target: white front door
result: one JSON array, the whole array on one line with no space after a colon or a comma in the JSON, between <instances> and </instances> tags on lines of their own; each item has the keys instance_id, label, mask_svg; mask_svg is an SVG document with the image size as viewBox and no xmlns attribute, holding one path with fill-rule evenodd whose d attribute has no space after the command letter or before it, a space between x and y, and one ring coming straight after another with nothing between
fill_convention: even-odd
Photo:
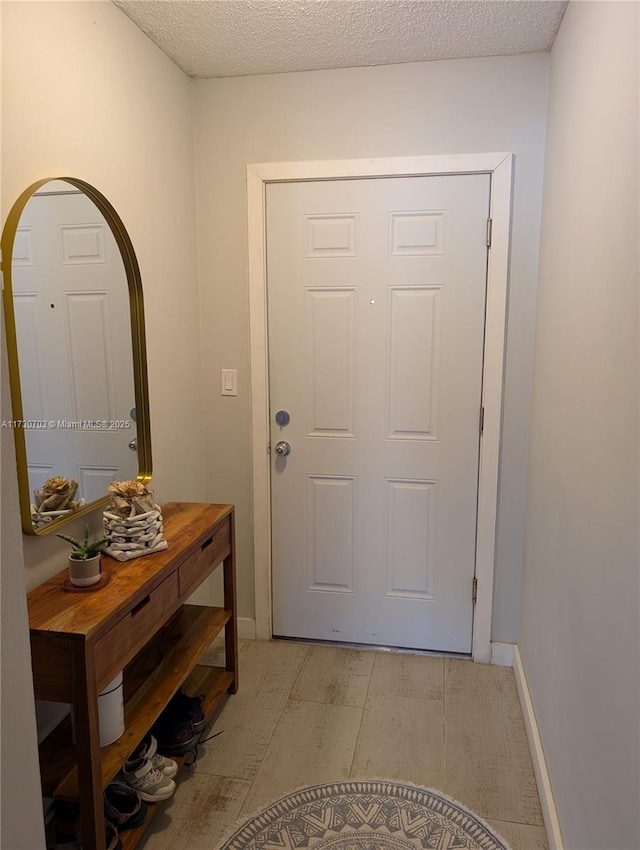
<instances>
[{"instance_id":1,"label":"white front door","mask_svg":"<svg viewBox=\"0 0 640 850\"><path fill-rule=\"evenodd\" d=\"M481 403L490 179L486 174L454 176L404 177L268 184L267 189L267 270L272 479L273 631L275 635L459 652L471 652ZM288 456L275 451L279 440L291 445Z\"/></svg>"}]
</instances>

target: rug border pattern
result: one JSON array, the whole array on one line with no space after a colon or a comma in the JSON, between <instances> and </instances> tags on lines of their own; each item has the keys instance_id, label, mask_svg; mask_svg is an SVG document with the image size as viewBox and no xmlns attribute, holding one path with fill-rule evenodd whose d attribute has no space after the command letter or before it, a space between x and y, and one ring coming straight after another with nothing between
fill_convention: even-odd
<instances>
[{"instance_id":1,"label":"rug border pattern","mask_svg":"<svg viewBox=\"0 0 640 850\"><path fill-rule=\"evenodd\" d=\"M356 779L317 784L296 789L266 805L253 815L244 819L239 826L234 825L228 834L218 846L222 850L241 850L264 829L276 820L301 805L322 801L339 794L378 794L413 803L423 802L426 795L430 798L430 810L448 819L462 830L482 848L489 850L512 850L507 842L482 818L459 801L434 788L420 786L409 782L384 779Z\"/></svg>"}]
</instances>

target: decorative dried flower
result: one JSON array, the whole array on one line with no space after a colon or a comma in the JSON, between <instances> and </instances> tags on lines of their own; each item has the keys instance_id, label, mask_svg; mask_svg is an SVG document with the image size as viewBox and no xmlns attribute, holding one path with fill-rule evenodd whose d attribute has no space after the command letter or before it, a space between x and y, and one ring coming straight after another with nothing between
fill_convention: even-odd
<instances>
[{"instance_id":1,"label":"decorative dried flower","mask_svg":"<svg viewBox=\"0 0 640 850\"><path fill-rule=\"evenodd\" d=\"M47 480L40 489L34 491L35 505L38 513L46 513L50 511L75 510L78 506L78 502L73 501L78 488L78 482L74 479L68 480L61 476L56 476Z\"/></svg>"},{"instance_id":2,"label":"decorative dried flower","mask_svg":"<svg viewBox=\"0 0 640 850\"><path fill-rule=\"evenodd\" d=\"M61 476L56 476L45 481L41 488L44 493L51 494L59 494L69 490L72 484L78 484L75 480L70 481Z\"/></svg>"},{"instance_id":3,"label":"decorative dried flower","mask_svg":"<svg viewBox=\"0 0 640 850\"><path fill-rule=\"evenodd\" d=\"M153 493L141 482L136 479L109 483L107 490L111 496L112 504L112 510L118 515L124 518L138 516L154 509Z\"/></svg>"},{"instance_id":4,"label":"decorative dried flower","mask_svg":"<svg viewBox=\"0 0 640 850\"><path fill-rule=\"evenodd\" d=\"M124 498L130 498L151 495L151 491L149 491L143 483L137 480L126 480L113 482L109 484L107 489L109 493L120 496Z\"/></svg>"}]
</instances>

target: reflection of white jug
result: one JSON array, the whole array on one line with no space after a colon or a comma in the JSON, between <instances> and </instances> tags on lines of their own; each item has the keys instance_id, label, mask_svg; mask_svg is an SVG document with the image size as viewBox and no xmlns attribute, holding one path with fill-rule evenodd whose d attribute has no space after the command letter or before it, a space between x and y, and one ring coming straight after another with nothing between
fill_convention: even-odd
<instances>
[{"instance_id":1,"label":"reflection of white jug","mask_svg":"<svg viewBox=\"0 0 640 850\"><path fill-rule=\"evenodd\" d=\"M103 747L116 741L123 733L125 729L123 691L123 674L121 670L117 675L98 696L98 704L100 739L100 746ZM71 714L72 724L72 735L73 743L76 744L74 715L72 710Z\"/></svg>"}]
</instances>

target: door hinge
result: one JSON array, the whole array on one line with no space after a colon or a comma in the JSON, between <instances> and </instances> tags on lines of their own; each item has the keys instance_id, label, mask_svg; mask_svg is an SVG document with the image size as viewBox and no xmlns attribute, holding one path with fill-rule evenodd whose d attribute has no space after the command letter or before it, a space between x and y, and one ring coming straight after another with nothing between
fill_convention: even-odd
<instances>
[{"instance_id":1,"label":"door hinge","mask_svg":"<svg viewBox=\"0 0 640 850\"><path fill-rule=\"evenodd\" d=\"M480 434L483 434L484 426L484 420L485 410L483 406L482 405L480 409L479 422L479 430Z\"/></svg>"},{"instance_id":2,"label":"door hinge","mask_svg":"<svg viewBox=\"0 0 640 850\"><path fill-rule=\"evenodd\" d=\"M473 578L472 589L472 602L476 604L477 598L477 590L478 582L476 577Z\"/></svg>"},{"instance_id":3,"label":"door hinge","mask_svg":"<svg viewBox=\"0 0 640 850\"><path fill-rule=\"evenodd\" d=\"M490 249L492 242L492 218L487 219L486 242L486 246Z\"/></svg>"}]
</instances>

